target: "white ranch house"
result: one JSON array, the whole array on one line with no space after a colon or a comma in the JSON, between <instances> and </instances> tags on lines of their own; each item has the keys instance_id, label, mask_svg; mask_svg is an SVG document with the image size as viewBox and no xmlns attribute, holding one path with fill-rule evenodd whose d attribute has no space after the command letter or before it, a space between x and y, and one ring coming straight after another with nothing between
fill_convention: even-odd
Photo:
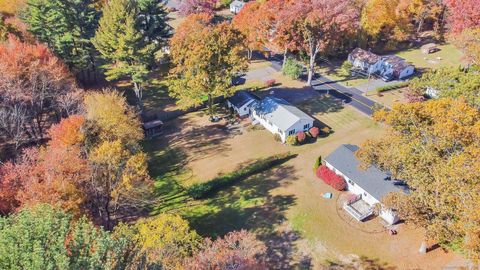
<instances>
[{"instance_id":1,"label":"white ranch house","mask_svg":"<svg viewBox=\"0 0 480 270\"><path fill-rule=\"evenodd\" d=\"M354 67L363 71L368 74L378 74L384 76L391 76L396 79L404 79L412 75L415 71L415 67L412 65L406 62L406 60L400 57L394 55L380 56L369 51L364 50L360 48L356 48L350 53L348 57L348 61L351 62Z\"/></svg>"},{"instance_id":2,"label":"white ranch house","mask_svg":"<svg viewBox=\"0 0 480 270\"><path fill-rule=\"evenodd\" d=\"M287 137L291 135L295 135L301 131L308 131L312 126L313 128L314 119L296 107L292 105L285 100L273 97L267 97L255 104L254 103L251 116L253 120L252 124L260 124L262 125L273 134L278 134L283 142L285 142Z\"/></svg>"},{"instance_id":3,"label":"white ranch house","mask_svg":"<svg viewBox=\"0 0 480 270\"><path fill-rule=\"evenodd\" d=\"M251 113L251 108L252 108L254 103L255 103L259 100L257 99L259 98L247 91L237 91L233 96L228 98L227 101L227 106L235 111L235 113L241 117L246 117L250 115Z\"/></svg>"},{"instance_id":4,"label":"white ranch house","mask_svg":"<svg viewBox=\"0 0 480 270\"><path fill-rule=\"evenodd\" d=\"M381 75L385 75L392 76L399 79L404 79L410 76L414 73L415 69L416 68L412 65L407 63L403 58L393 55L390 55L382 57L382 67L380 73Z\"/></svg>"},{"instance_id":5,"label":"white ranch house","mask_svg":"<svg viewBox=\"0 0 480 270\"><path fill-rule=\"evenodd\" d=\"M355 68L359 69L369 74L373 74L379 72L381 68L382 61L381 57L369 51L364 50L360 48L356 48L349 54L348 59L352 64Z\"/></svg>"},{"instance_id":6,"label":"white ranch house","mask_svg":"<svg viewBox=\"0 0 480 270\"><path fill-rule=\"evenodd\" d=\"M403 181L392 180L390 175L380 170L376 166L371 166L366 170L359 169L360 161L356 158L355 153L360 147L353 145L343 144L323 160L326 166L337 174L341 176L346 180L348 191L358 196L355 199L344 204L344 209L358 221L362 221L373 214L374 205L381 204L382 198L389 193L394 192L404 192L408 193L408 188L403 183ZM389 224L395 224L399 219L395 211L382 207L379 216Z\"/></svg>"}]
</instances>

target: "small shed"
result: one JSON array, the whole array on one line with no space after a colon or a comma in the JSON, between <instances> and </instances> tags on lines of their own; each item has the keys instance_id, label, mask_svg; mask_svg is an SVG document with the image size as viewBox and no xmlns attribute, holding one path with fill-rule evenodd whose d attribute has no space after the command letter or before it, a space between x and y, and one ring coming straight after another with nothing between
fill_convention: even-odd
<instances>
[{"instance_id":1,"label":"small shed","mask_svg":"<svg viewBox=\"0 0 480 270\"><path fill-rule=\"evenodd\" d=\"M424 54L428 54L433 53L439 51L439 49L436 44L433 43L429 43L424 45L421 47L421 52Z\"/></svg>"},{"instance_id":2,"label":"small shed","mask_svg":"<svg viewBox=\"0 0 480 270\"><path fill-rule=\"evenodd\" d=\"M230 12L234 14L238 14L243 7L244 7L246 3L242 1L238 0L234 0L230 5Z\"/></svg>"},{"instance_id":3,"label":"small shed","mask_svg":"<svg viewBox=\"0 0 480 270\"><path fill-rule=\"evenodd\" d=\"M143 130L144 128L145 137L148 138L152 138L160 135L162 131L163 123L164 125L163 121L159 120L155 120L147 122L146 122L142 124Z\"/></svg>"}]
</instances>

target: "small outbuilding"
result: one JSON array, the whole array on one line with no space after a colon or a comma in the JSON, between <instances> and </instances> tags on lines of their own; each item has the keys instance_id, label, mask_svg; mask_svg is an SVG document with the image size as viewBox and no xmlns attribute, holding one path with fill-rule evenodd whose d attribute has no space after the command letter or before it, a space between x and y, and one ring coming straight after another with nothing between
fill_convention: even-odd
<instances>
[{"instance_id":1,"label":"small outbuilding","mask_svg":"<svg viewBox=\"0 0 480 270\"><path fill-rule=\"evenodd\" d=\"M390 174L380 170L375 166L371 166L365 170L360 169L360 161L356 158L355 153L359 148L355 145L345 144L340 146L328 156L324 160L327 167L344 178L347 184L347 190L356 195L354 199L345 203L343 208L358 221L362 221L372 215L374 211L375 205L379 204L381 210L379 216L389 224L395 224L399 219L395 211L383 207L381 203L382 199L388 194L394 192L403 192L408 193L408 188L403 181L392 179Z\"/></svg>"},{"instance_id":2,"label":"small outbuilding","mask_svg":"<svg viewBox=\"0 0 480 270\"><path fill-rule=\"evenodd\" d=\"M239 115L241 117L249 116L250 115L252 106L258 101L258 97L247 91L241 90L236 92L235 92L233 96L229 97L227 100L227 106L235 111L235 113Z\"/></svg>"},{"instance_id":3,"label":"small outbuilding","mask_svg":"<svg viewBox=\"0 0 480 270\"><path fill-rule=\"evenodd\" d=\"M246 3L242 1L238 0L234 0L230 5L230 12L234 14L238 14L245 5Z\"/></svg>"},{"instance_id":4,"label":"small outbuilding","mask_svg":"<svg viewBox=\"0 0 480 270\"><path fill-rule=\"evenodd\" d=\"M158 136L162 133L162 128L164 123L160 120L155 120L147 122L146 122L142 124L142 125L144 132L146 138L152 138Z\"/></svg>"},{"instance_id":5,"label":"small outbuilding","mask_svg":"<svg viewBox=\"0 0 480 270\"><path fill-rule=\"evenodd\" d=\"M434 53L438 51L439 51L439 49L436 44L432 43L430 43L423 45L421 48L421 52L424 54L429 54Z\"/></svg>"}]
</instances>

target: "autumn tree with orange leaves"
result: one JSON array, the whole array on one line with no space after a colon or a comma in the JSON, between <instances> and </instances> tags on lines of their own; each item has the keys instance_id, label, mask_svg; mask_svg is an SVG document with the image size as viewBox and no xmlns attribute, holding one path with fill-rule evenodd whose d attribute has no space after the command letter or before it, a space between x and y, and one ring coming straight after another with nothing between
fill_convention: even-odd
<instances>
[{"instance_id":1,"label":"autumn tree with orange leaves","mask_svg":"<svg viewBox=\"0 0 480 270\"><path fill-rule=\"evenodd\" d=\"M76 112L80 101L81 92L65 65L43 45L23 43L12 35L6 42L0 45L0 133L13 143L16 150L22 144L28 141L37 141L44 138L48 127L54 123L59 121L61 117L65 117Z\"/></svg>"}]
</instances>

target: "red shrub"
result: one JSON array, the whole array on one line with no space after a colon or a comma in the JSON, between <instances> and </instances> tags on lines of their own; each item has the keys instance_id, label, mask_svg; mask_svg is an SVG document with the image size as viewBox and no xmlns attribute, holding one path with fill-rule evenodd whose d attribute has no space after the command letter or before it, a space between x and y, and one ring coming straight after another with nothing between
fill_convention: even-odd
<instances>
[{"instance_id":1,"label":"red shrub","mask_svg":"<svg viewBox=\"0 0 480 270\"><path fill-rule=\"evenodd\" d=\"M306 135L305 132L301 131L297 133L297 139L299 143L301 143L306 139Z\"/></svg>"},{"instance_id":2,"label":"red shrub","mask_svg":"<svg viewBox=\"0 0 480 270\"><path fill-rule=\"evenodd\" d=\"M271 80L267 80L265 83L267 87L273 87L275 85L276 81L273 79L269 79Z\"/></svg>"},{"instance_id":3,"label":"red shrub","mask_svg":"<svg viewBox=\"0 0 480 270\"><path fill-rule=\"evenodd\" d=\"M346 184L345 180L334 172L324 165L323 165L318 168L316 173L317 177L321 178L325 183L331 186L335 189L341 191L341 190L345 190L346 186Z\"/></svg>"},{"instance_id":4,"label":"red shrub","mask_svg":"<svg viewBox=\"0 0 480 270\"><path fill-rule=\"evenodd\" d=\"M310 128L309 132L312 137L315 138L319 135L319 131L318 127L314 127Z\"/></svg>"}]
</instances>

